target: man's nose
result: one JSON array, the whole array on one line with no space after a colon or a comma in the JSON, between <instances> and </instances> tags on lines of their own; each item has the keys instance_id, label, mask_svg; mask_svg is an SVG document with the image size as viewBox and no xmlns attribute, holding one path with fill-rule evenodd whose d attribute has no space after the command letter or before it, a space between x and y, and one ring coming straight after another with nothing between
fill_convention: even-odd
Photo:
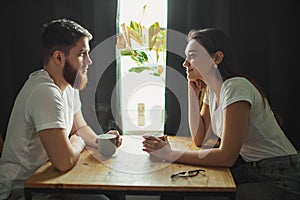
<instances>
[{"instance_id":1,"label":"man's nose","mask_svg":"<svg viewBox=\"0 0 300 200\"><path fill-rule=\"evenodd\" d=\"M92 61L89 55L86 57L86 61L88 65L91 65L92 63Z\"/></svg>"}]
</instances>

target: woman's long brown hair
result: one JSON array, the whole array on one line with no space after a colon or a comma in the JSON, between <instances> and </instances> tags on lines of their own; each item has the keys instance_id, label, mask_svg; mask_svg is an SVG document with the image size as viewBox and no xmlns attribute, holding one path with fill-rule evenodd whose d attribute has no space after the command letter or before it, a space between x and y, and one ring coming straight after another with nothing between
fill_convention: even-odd
<instances>
[{"instance_id":1,"label":"woman's long brown hair","mask_svg":"<svg viewBox=\"0 0 300 200\"><path fill-rule=\"evenodd\" d=\"M207 28L203 29L196 30L194 29L189 32L188 37L188 41L195 40L205 48L208 53L212 56L218 51L222 51L224 55L222 62L217 66L224 81L233 77L243 77L250 81L257 89L261 96L265 107L266 105L266 95L262 89L253 79L248 76L241 74L238 69L239 69L238 63L234 53L229 39L223 31L212 28ZM279 115L274 112L274 115L279 125L282 126L283 122Z\"/></svg>"}]
</instances>

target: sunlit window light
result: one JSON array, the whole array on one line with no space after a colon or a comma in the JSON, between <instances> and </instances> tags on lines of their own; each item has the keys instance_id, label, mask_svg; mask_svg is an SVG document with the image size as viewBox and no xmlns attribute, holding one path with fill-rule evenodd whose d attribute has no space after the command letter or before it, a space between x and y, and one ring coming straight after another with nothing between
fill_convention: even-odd
<instances>
[{"instance_id":1,"label":"sunlit window light","mask_svg":"<svg viewBox=\"0 0 300 200\"><path fill-rule=\"evenodd\" d=\"M120 120L118 124L122 130L124 134L163 133L164 129L165 115L165 89L166 67L166 56L167 0L118 0L118 13L116 18L118 41L116 50L117 60L117 71L119 103Z\"/></svg>"}]
</instances>

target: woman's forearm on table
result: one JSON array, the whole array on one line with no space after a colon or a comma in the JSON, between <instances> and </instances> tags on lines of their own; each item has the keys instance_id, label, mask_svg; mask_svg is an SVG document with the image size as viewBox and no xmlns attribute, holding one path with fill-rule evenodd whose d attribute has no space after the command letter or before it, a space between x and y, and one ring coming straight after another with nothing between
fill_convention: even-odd
<instances>
[{"instance_id":1,"label":"woman's forearm on table","mask_svg":"<svg viewBox=\"0 0 300 200\"><path fill-rule=\"evenodd\" d=\"M210 149L203 149L191 151L181 151L173 150L171 154L169 162L170 161L174 161L178 163L182 163L195 165L202 166L208 166L227 167L231 167L236 159L236 158L230 155L225 153L219 148L212 148Z\"/></svg>"}]
</instances>

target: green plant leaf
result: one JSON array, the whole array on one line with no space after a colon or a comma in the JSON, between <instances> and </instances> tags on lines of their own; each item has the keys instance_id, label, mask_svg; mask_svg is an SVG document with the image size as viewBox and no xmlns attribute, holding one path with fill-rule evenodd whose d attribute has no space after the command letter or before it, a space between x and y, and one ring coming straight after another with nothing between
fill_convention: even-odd
<instances>
[{"instance_id":1,"label":"green plant leaf","mask_svg":"<svg viewBox=\"0 0 300 200\"><path fill-rule=\"evenodd\" d=\"M133 39L141 45L143 45L143 36L135 30L130 27L128 27L128 31L131 39L132 38Z\"/></svg>"},{"instance_id":2,"label":"green plant leaf","mask_svg":"<svg viewBox=\"0 0 300 200\"><path fill-rule=\"evenodd\" d=\"M160 74L159 74L155 72L156 73L150 73L154 76L160 76Z\"/></svg>"},{"instance_id":3,"label":"green plant leaf","mask_svg":"<svg viewBox=\"0 0 300 200\"><path fill-rule=\"evenodd\" d=\"M133 50L131 57L132 59L138 63L142 64L146 62L148 62L148 57L146 53L142 51Z\"/></svg>"},{"instance_id":4,"label":"green plant leaf","mask_svg":"<svg viewBox=\"0 0 300 200\"><path fill-rule=\"evenodd\" d=\"M148 61L148 57L146 53L142 51L138 53L139 56L139 54L143 57L144 61L148 62L146 61Z\"/></svg>"},{"instance_id":5,"label":"green plant leaf","mask_svg":"<svg viewBox=\"0 0 300 200\"><path fill-rule=\"evenodd\" d=\"M120 52L122 57L123 56L131 56L132 54L132 52L128 49L124 49L126 50L121 50Z\"/></svg>"},{"instance_id":6,"label":"green plant leaf","mask_svg":"<svg viewBox=\"0 0 300 200\"><path fill-rule=\"evenodd\" d=\"M134 30L140 35L142 34L142 29L140 23L134 22L136 21L131 20L130 23L130 27Z\"/></svg>"},{"instance_id":7,"label":"green plant leaf","mask_svg":"<svg viewBox=\"0 0 300 200\"><path fill-rule=\"evenodd\" d=\"M153 68L149 67L133 67L129 69L129 72L133 72L140 73L146 70L150 70Z\"/></svg>"},{"instance_id":8,"label":"green plant leaf","mask_svg":"<svg viewBox=\"0 0 300 200\"><path fill-rule=\"evenodd\" d=\"M158 22L154 22L149 28L148 33L148 49L151 51L156 41L157 36L160 31L160 26Z\"/></svg>"}]
</instances>

